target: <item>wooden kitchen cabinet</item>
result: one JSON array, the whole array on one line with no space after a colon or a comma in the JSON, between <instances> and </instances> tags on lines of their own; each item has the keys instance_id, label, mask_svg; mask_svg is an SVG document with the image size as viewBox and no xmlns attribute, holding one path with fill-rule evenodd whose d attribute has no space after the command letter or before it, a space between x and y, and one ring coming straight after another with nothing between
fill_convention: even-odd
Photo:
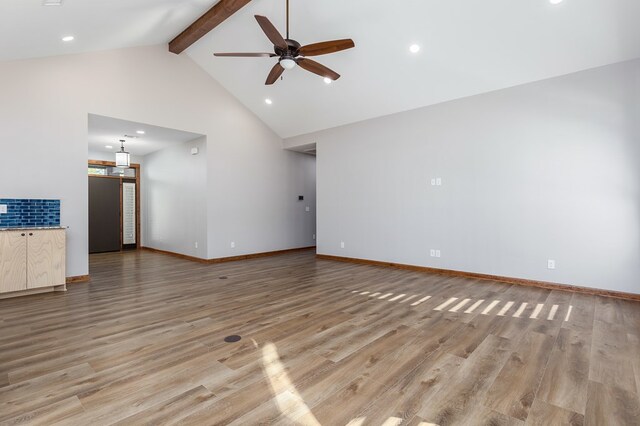
<instances>
[{"instance_id":1,"label":"wooden kitchen cabinet","mask_svg":"<svg viewBox=\"0 0 640 426\"><path fill-rule=\"evenodd\" d=\"M66 258L65 229L29 229L13 231L15 230L0 231L0 292L7 296L27 294L48 290L66 290L65 262Z\"/></svg>"},{"instance_id":2,"label":"wooden kitchen cabinet","mask_svg":"<svg viewBox=\"0 0 640 426\"><path fill-rule=\"evenodd\" d=\"M65 231L61 229L53 230L36 230L27 232L27 288L38 288L65 284L66 280L65 273Z\"/></svg>"},{"instance_id":3,"label":"wooden kitchen cabinet","mask_svg":"<svg viewBox=\"0 0 640 426\"><path fill-rule=\"evenodd\" d=\"M0 293L19 291L27 289L27 245L26 232L22 231L2 231L0 234Z\"/></svg>"}]
</instances>

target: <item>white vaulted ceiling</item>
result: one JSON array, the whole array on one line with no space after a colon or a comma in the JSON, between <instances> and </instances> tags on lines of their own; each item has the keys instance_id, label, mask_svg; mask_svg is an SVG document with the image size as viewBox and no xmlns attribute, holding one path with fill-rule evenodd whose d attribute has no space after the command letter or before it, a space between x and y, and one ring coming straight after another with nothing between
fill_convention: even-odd
<instances>
[{"instance_id":1,"label":"white vaulted ceiling","mask_svg":"<svg viewBox=\"0 0 640 426\"><path fill-rule=\"evenodd\" d=\"M287 137L578 71L640 57L640 0L565 0L554 6L547 0L325 0L319 1L291 0L291 37L304 44L339 38L353 38L357 48L335 54L313 58L343 75L341 79L327 86L322 79L299 68L285 72L283 80L270 87L263 84L276 59L214 58L213 52L270 51L272 47L253 18L255 14L266 15L284 33L284 0L254 0L183 53L193 59L282 137ZM213 0L66 0L61 8L42 7L41 0L3 0L0 4L0 59L42 56L167 42L214 4ZM77 37L73 44L62 44L59 38L68 32ZM411 54L408 47L415 42L421 46L419 54ZM273 100L273 105L265 105L265 97Z\"/></svg>"},{"instance_id":2,"label":"white vaulted ceiling","mask_svg":"<svg viewBox=\"0 0 640 426\"><path fill-rule=\"evenodd\" d=\"M630 59L640 57L640 0L566 0L555 6L547 0L355 0L291 1L291 36L303 44L351 36L357 45L355 49L316 58L343 76L328 87L320 78L298 68L284 74L284 80L266 88L263 83L275 59L214 58L211 53L219 51L269 51L270 45L253 18L254 14L266 14L279 29L284 28L284 0L261 1L251 3L188 50L188 54L283 137L291 136L393 113ZM409 52L409 45L418 43L422 48L416 56ZM270 107L263 102L268 97L274 102Z\"/></svg>"},{"instance_id":3,"label":"white vaulted ceiling","mask_svg":"<svg viewBox=\"0 0 640 426\"><path fill-rule=\"evenodd\" d=\"M0 0L0 60L5 60L49 56L166 43L183 30L209 8L216 0L62 0L62 6L43 6L44 0ZM62 42L60 38L72 34L76 39L69 43Z\"/></svg>"},{"instance_id":4,"label":"white vaulted ceiling","mask_svg":"<svg viewBox=\"0 0 640 426\"><path fill-rule=\"evenodd\" d=\"M203 136L199 134L172 129L124 120L92 114L88 114L88 146L91 151L114 153L120 149L120 140L125 140L125 149L133 155L142 156L158 151L177 144L194 140Z\"/></svg>"}]
</instances>

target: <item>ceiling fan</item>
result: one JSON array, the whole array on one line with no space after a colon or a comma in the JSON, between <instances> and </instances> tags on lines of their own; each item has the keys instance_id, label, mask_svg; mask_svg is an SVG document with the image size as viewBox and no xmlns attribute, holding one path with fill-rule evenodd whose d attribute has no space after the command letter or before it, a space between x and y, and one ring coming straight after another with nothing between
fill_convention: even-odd
<instances>
[{"instance_id":1,"label":"ceiling fan","mask_svg":"<svg viewBox=\"0 0 640 426\"><path fill-rule=\"evenodd\" d=\"M279 61L271 70L265 83L267 85L273 85L285 70L291 70L297 65L310 72L331 80L338 80L341 75L319 63L306 58L310 56L316 56L338 52L355 47L355 43L350 39L333 40L303 46L295 40L289 38L289 0L286 0L286 39L282 36L272 23L265 16L255 15L256 20L266 35L273 44L275 53L213 53L218 57L279 57Z\"/></svg>"}]
</instances>

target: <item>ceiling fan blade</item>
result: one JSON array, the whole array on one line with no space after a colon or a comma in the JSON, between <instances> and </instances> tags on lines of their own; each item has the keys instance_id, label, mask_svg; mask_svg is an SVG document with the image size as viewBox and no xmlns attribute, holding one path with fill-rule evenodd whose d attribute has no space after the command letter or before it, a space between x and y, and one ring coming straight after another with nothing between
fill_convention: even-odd
<instances>
[{"instance_id":1,"label":"ceiling fan blade","mask_svg":"<svg viewBox=\"0 0 640 426\"><path fill-rule=\"evenodd\" d=\"M355 47L355 43L350 39L343 39L339 40L335 40L317 43L312 44L301 47L298 53L303 56L316 56L333 53L348 49Z\"/></svg>"},{"instance_id":2,"label":"ceiling fan blade","mask_svg":"<svg viewBox=\"0 0 640 426\"><path fill-rule=\"evenodd\" d=\"M285 70L280 64L279 61L271 70L269 74L265 83L265 85L271 85L275 83Z\"/></svg>"},{"instance_id":3,"label":"ceiling fan blade","mask_svg":"<svg viewBox=\"0 0 640 426\"><path fill-rule=\"evenodd\" d=\"M214 53L214 56L219 57L274 57L278 55L276 55L272 53Z\"/></svg>"},{"instance_id":4,"label":"ceiling fan blade","mask_svg":"<svg viewBox=\"0 0 640 426\"><path fill-rule=\"evenodd\" d=\"M302 68L308 71L318 75L322 77L328 78L332 80L336 80L340 78L340 75L327 67L316 62L312 60L304 58L297 59L297 64Z\"/></svg>"},{"instance_id":5,"label":"ceiling fan blade","mask_svg":"<svg viewBox=\"0 0 640 426\"><path fill-rule=\"evenodd\" d=\"M268 18L259 15L255 15L255 18L266 35L273 44L275 46L281 48L279 49L287 50L288 46L286 42L282 36Z\"/></svg>"}]
</instances>

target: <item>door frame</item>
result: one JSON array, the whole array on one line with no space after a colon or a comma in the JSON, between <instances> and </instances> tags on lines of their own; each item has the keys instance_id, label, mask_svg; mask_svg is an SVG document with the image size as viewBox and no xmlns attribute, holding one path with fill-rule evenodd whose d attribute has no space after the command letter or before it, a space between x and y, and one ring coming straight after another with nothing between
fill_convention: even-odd
<instances>
[{"instance_id":1,"label":"door frame","mask_svg":"<svg viewBox=\"0 0 640 426\"><path fill-rule=\"evenodd\" d=\"M136 163L131 163L129 168L136 169L136 175L135 179L136 187L136 249L140 249L141 245L141 240L140 207L140 183L141 179L140 172L140 164ZM120 250L123 251L123 241L122 237L123 229L123 216L122 187L123 181L130 181L132 178L127 178L112 176L108 176L88 174L87 177L95 177L111 179L120 179ZM115 167L116 163L111 161L97 160L88 159L88 166L104 166Z\"/></svg>"}]
</instances>

